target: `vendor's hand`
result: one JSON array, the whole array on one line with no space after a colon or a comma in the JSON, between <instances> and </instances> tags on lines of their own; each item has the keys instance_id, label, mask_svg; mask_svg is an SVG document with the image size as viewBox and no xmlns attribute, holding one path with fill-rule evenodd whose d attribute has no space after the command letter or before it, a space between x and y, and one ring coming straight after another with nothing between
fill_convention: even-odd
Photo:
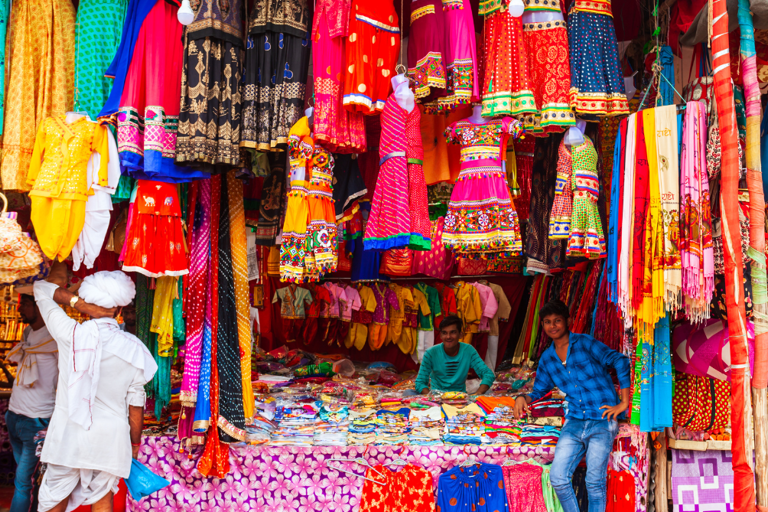
<instances>
[{"instance_id":1,"label":"vendor's hand","mask_svg":"<svg viewBox=\"0 0 768 512\"><path fill-rule=\"evenodd\" d=\"M601 418L611 420L616 420L620 414L628 409L628 404L623 402L622 402L614 406L605 405L599 408L604 411Z\"/></svg>"},{"instance_id":2,"label":"vendor's hand","mask_svg":"<svg viewBox=\"0 0 768 512\"><path fill-rule=\"evenodd\" d=\"M133 444L132 446L132 457L133 459L137 459L138 458L139 450L140 446L138 445L134 446Z\"/></svg>"},{"instance_id":3,"label":"vendor's hand","mask_svg":"<svg viewBox=\"0 0 768 512\"><path fill-rule=\"evenodd\" d=\"M527 400L524 396L520 396L515 399L514 416L516 419L520 419L527 415L530 411Z\"/></svg>"},{"instance_id":4,"label":"vendor's hand","mask_svg":"<svg viewBox=\"0 0 768 512\"><path fill-rule=\"evenodd\" d=\"M430 391L430 388L428 387L424 387L420 392L420 394L424 395L428 395Z\"/></svg>"}]
</instances>

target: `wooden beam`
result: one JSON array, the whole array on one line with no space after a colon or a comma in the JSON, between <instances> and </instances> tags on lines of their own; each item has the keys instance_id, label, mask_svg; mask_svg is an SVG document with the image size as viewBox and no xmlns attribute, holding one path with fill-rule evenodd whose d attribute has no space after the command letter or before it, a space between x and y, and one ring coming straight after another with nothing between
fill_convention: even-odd
<instances>
[{"instance_id":1,"label":"wooden beam","mask_svg":"<svg viewBox=\"0 0 768 512\"><path fill-rule=\"evenodd\" d=\"M654 442L660 445L656 450L655 469L655 480L656 484L655 495L655 510L658 512L664 512L668 510L668 499L667 476L667 455L666 436L664 432L661 432Z\"/></svg>"}]
</instances>

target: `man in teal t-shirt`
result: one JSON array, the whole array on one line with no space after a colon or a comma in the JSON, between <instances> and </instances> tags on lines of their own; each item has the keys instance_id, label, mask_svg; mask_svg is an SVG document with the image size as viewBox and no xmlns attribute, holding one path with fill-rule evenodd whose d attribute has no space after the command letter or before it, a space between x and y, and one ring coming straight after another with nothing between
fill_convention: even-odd
<instances>
[{"instance_id":1,"label":"man in teal t-shirt","mask_svg":"<svg viewBox=\"0 0 768 512\"><path fill-rule=\"evenodd\" d=\"M440 334L442 343L431 348L425 352L415 384L415 391L426 395L431 390L448 391L457 391L466 392L466 380L469 369L474 369L482 381L478 390L479 394L485 393L495 380L495 374L484 362L474 348L470 345L460 342L462 325L461 319L456 316L448 316L440 323Z\"/></svg>"}]
</instances>

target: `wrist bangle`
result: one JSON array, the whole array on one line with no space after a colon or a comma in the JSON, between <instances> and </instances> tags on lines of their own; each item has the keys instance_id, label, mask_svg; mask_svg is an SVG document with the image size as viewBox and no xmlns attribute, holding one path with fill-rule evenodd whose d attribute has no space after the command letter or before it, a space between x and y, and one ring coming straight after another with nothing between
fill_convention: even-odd
<instances>
[{"instance_id":1,"label":"wrist bangle","mask_svg":"<svg viewBox=\"0 0 768 512\"><path fill-rule=\"evenodd\" d=\"M132 446L137 447L141 445L140 441L139 443L131 443Z\"/></svg>"}]
</instances>

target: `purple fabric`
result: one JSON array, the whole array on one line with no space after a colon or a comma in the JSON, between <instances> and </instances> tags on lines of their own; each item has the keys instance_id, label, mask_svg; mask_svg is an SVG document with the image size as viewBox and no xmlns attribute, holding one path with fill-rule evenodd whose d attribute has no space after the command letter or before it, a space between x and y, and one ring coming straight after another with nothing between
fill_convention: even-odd
<instances>
[{"instance_id":1,"label":"purple fabric","mask_svg":"<svg viewBox=\"0 0 768 512\"><path fill-rule=\"evenodd\" d=\"M230 472L224 479L206 478L197 471L197 463L203 448L198 448L191 453L180 451L181 445L174 436L143 437L138 459L158 475L170 481L171 485L138 502L127 497L127 510L131 512L157 511L170 512L235 511L242 512L271 510L285 512L357 512L364 480L329 468L328 459L363 457L373 465L400 457L431 472L435 489L439 476L470 456L487 463L501 464L508 459L523 461L531 458L541 463L551 463L555 449L541 447L481 446L456 447L452 446L421 447L417 446L321 447L280 447L233 445L230 450ZM645 484L648 461L619 455L613 465L616 470L629 469L635 478L637 494L637 512L645 512L644 497L647 490ZM365 469L355 463L335 463L362 476Z\"/></svg>"},{"instance_id":2,"label":"purple fabric","mask_svg":"<svg viewBox=\"0 0 768 512\"><path fill-rule=\"evenodd\" d=\"M672 353L675 370L688 374L713 378L725 381L730 381L730 350L728 329L724 322L718 319L711 319L700 325L693 325L686 322L674 330L672 339L673 345ZM747 322L747 333L749 353L750 369L754 367L754 326L753 322Z\"/></svg>"},{"instance_id":3,"label":"purple fabric","mask_svg":"<svg viewBox=\"0 0 768 512\"><path fill-rule=\"evenodd\" d=\"M731 454L729 451L707 451L703 452L683 450L672 450L672 473L671 477L673 506L673 512L701 511L726 512L733 512L733 474Z\"/></svg>"}]
</instances>

